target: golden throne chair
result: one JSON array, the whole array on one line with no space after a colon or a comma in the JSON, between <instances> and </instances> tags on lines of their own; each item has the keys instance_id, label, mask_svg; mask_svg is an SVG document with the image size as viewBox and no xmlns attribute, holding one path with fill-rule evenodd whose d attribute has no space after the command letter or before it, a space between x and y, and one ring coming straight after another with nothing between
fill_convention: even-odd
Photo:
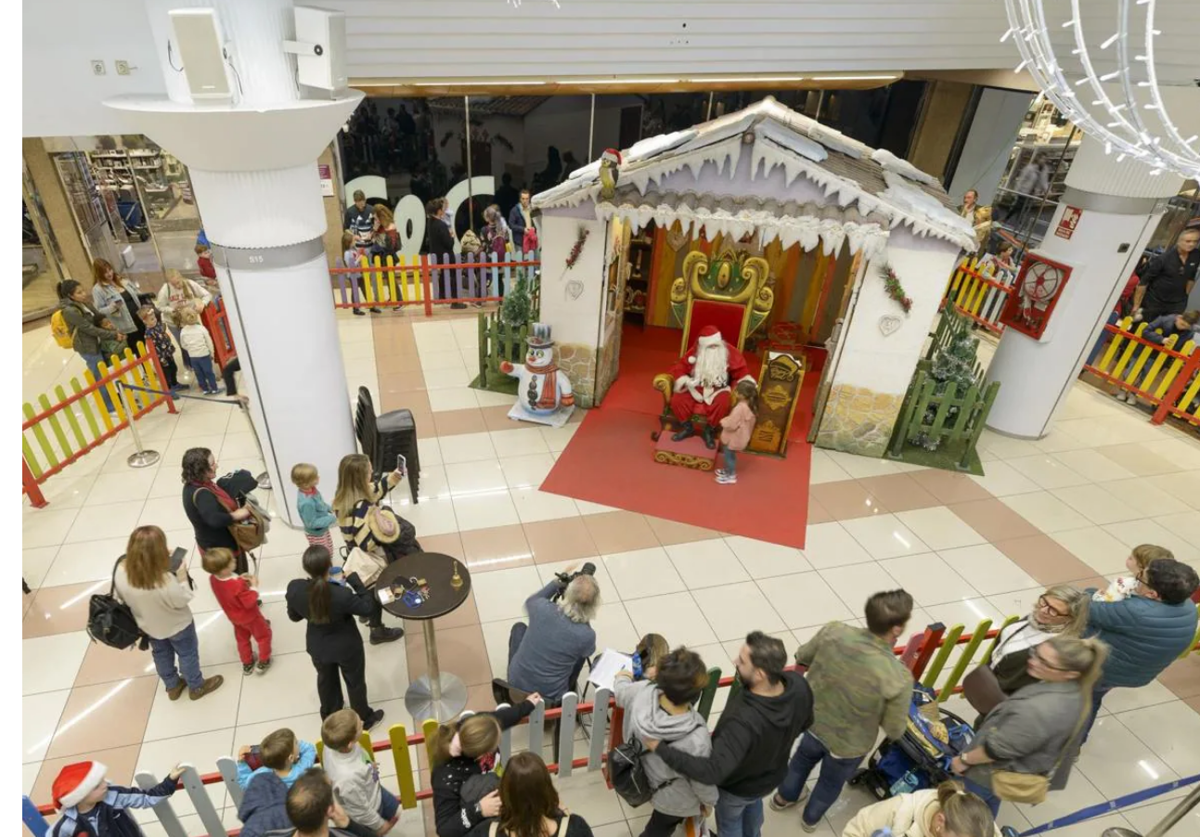
<instances>
[{"instance_id":1,"label":"golden throne chair","mask_svg":"<svg viewBox=\"0 0 1200 837\"><path fill-rule=\"evenodd\" d=\"M716 326L726 341L743 350L746 339L764 324L774 304L773 289L768 285L769 265L765 259L728 249L715 258L700 251L691 252L684 258L682 275L673 281L670 293L671 315L674 323L682 325L681 356L688 351L696 334L708 325ZM660 417L660 428L651 435L656 441L663 431L675 427L678 423L669 407L674 391L674 379L668 372L654 376L653 386L663 397L663 411ZM689 420L701 429L705 425L704 418L693 414Z\"/></svg>"}]
</instances>

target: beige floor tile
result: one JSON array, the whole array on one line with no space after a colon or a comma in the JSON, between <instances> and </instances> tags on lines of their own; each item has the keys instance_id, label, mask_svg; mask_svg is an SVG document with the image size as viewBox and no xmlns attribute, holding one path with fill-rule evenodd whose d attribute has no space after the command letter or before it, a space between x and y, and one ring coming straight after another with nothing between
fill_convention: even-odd
<instances>
[{"instance_id":1,"label":"beige floor tile","mask_svg":"<svg viewBox=\"0 0 1200 837\"><path fill-rule=\"evenodd\" d=\"M61 720L46 753L46 758L59 758L93 751L139 744L143 739L151 707L161 683L155 675L111 683L74 688L63 708ZM103 723L88 722L90 718L98 715L104 719Z\"/></svg>"}]
</instances>

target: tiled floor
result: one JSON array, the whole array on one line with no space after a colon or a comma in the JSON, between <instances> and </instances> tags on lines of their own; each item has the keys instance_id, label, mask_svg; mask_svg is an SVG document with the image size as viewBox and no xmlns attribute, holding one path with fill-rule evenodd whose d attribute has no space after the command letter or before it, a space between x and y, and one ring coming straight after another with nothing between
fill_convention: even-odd
<instances>
[{"instance_id":1,"label":"tiled floor","mask_svg":"<svg viewBox=\"0 0 1200 837\"><path fill-rule=\"evenodd\" d=\"M474 591L464 606L438 624L440 661L470 686L471 709L490 707L489 680L505 671L508 628L528 596L571 561L593 560L604 601L596 625L600 647L631 648L641 634L655 630L725 668L746 631L761 627L795 647L830 619L857 621L867 594L903 584L918 600L913 629L929 621L969 623L1027 611L1043 586L1062 582L1089 583L1120 570L1130 545L1151 539L1200 565L1200 493L1189 489L1200 475L1200 441L1173 428L1153 428L1142 414L1078 384L1052 435L1035 443L985 433L980 446L988 475L977 478L818 450L813 453L810 523L804 552L543 493L538 488L577 426L551 430L508 421L509 398L467 389L476 355L476 322L469 317L426 320L401 314L361 319L338 314L350 392L365 384L383 411L406 406L416 417L423 470L419 506L401 488L393 497L428 549L459 555L472 571ZM112 778L127 782L136 769L163 771L181 759L211 770L216 759L284 724L311 740L318 731L315 677L303 648L303 627L287 620L281 598L306 543L300 534L277 526L261 566L261 589L275 633L276 663L267 675L242 678L232 635L197 564L196 616L205 671L226 675L226 686L200 703L167 701L146 653L113 651L89 642L82 629L89 595L102 589L130 528L145 521L162 525L173 545L190 546L191 532L177 502L177 462L186 447L211 446L224 467L260 468L244 417L224 405L188 401L176 417L158 411L141 423L143 438L165 454L159 467L134 472L123 464L131 442L119 437L45 485L49 508L23 510L23 574L35 592L24 599L22 789L45 803L54 773L66 761L92 757L110 764ZM1005 807L1003 821L1019 827L1200 769L1200 655L1194 655L1142 690L1113 693L1068 789L1036 809ZM411 729L402 698L409 681L426 670L419 630L400 643L367 649L370 700ZM639 833L647 812L627 810L594 774L580 773L562 783L565 802L605 837ZM37 331L24 335L25 395L30 398L79 373L81 364ZM831 837L866 799L851 791L833 808L821 833ZM1165 810L1159 803L1104 819L1103 825L1146 825ZM766 833L781 837L795 832L794 816L767 812ZM434 836L423 817L407 815L401 825L405 837ZM203 829L182 794L176 806L192 834ZM228 824L236 818L222 788L209 789ZM1098 833L1100 824L1054 832L1072 837Z\"/></svg>"}]
</instances>

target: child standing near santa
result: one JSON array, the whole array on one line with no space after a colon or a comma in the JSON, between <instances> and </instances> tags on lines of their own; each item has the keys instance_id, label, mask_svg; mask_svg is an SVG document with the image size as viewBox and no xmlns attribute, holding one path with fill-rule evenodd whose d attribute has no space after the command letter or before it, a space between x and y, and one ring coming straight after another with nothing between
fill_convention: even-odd
<instances>
[{"instance_id":1,"label":"child standing near santa","mask_svg":"<svg viewBox=\"0 0 1200 837\"><path fill-rule=\"evenodd\" d=\"M758 391L753 381L741 380L736 387L737 403L733 406L729 414L719 421L722 429L721 438L725 467L716 471L716 482L724 485L737 483L735 452L745 450L756 422L756 415Z\"/></svg>"}]
</instances>

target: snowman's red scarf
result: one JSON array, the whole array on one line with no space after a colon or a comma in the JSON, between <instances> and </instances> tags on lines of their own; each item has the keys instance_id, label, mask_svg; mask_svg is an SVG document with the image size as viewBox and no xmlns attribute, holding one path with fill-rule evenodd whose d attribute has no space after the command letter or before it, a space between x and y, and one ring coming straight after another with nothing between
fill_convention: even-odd
<instances>
[{"instance_id":1,"label":"snowman's red scarf","mask_svg":"<svg viewBox=\"0 0 1200 837\"><path fill-rule=\"evenodd\" d=\"M536 405L536 409L555 409L557 396L557 378L558 370L556 366L552 364L548 367L531 367L527 365L528 371L535 374L540 374L544 376L541 391Z\"/></svg>"}]
</instances>

